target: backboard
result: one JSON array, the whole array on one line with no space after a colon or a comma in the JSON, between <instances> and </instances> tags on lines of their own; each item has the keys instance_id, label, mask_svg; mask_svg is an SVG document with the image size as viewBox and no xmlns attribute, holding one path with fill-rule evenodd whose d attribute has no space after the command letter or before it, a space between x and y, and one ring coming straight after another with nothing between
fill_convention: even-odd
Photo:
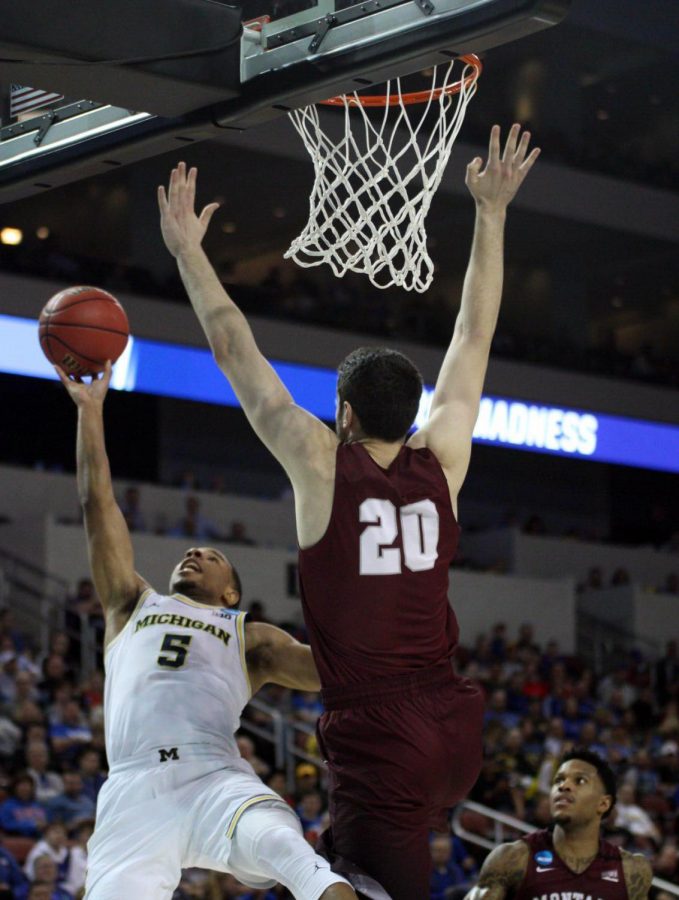
<instances>
[{"instance_id":1,"label":"backboard","mask_svg":"<svg viewBox=\"0 0 679 900\"><path fill-rule=\"evenodd\" d=\"M211 0L121 0L91 0L86 4L63 4L62 0L0 0L3 25L0 49L0 202L10 201L188 144L221 136L226 131L257 126L294 109L419 70L465 53L482 52L558 23L565 15L571 0L362 0L319 0L307 9L289 13L277 0L258 22L243 22L242 8Z\"/></svg>"}]
</instances>

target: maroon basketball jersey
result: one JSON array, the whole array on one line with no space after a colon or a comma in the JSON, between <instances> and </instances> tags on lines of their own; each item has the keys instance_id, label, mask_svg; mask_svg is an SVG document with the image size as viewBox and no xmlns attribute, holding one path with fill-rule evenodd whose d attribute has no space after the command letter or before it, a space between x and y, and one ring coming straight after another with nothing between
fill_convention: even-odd
<instances>
[{"instance_id":1,"label":"maroon basketball jersey","mask_svg":"<svg viewBox=\"0 0 679 900\"><path fill-rule=\"evenodd\" d=\"M523 839L530 847L530 855L524 879L514 895L512 900L628 900L620 850L614 845L601 839L598 854L586 870L578 874L571 871L554 850L551 833L545 829L526 835Z\"/></svg>"},{"instance_id":2,"label":"maroon basketball jersey","mask_svg":"<svg viewBox=\"0 0 679 900\"><path fill-rule=\"evenodd\" d=\"M448 485L439 462L429 450L404 446L387 470L379 466L359 442L338 446L333 506L328 530L317 544L299 553L300 582L305 619L323 687L354 684L435 665L451 657L458 638L458 625L447 596L449 568L456 552L460 532L452 508Z\"/></svg>"}]
</instances>

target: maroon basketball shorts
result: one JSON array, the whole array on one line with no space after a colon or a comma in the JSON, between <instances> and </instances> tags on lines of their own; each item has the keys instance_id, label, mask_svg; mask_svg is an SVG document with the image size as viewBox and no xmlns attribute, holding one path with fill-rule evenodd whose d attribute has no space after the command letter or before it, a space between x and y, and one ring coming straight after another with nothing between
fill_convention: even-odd
<instances>
[{"instance_id":1,"label":"maroon basketball shorts","mask_svg":"<svg viewBox=\"0 0 679 900\"><path fill-rule=\"evenodd\" d=\"M329 769L330 812L333 850L337 855L353 862L379 882L394 900L425 900L429 895L430 858L429 830L447 828L447 811L468 794L478 775L482 759L482 726L484 706L481 689L469 680L456 677L448 663L415 673L396 676L371 684L322 692L326 710L319 723L319 742Z\"/></svg>"}]
</instances>

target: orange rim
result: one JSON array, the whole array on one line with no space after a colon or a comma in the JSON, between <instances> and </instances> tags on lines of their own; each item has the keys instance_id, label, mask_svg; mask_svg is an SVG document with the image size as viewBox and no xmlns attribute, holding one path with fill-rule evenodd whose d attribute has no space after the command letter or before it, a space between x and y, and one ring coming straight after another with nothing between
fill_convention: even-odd
<instances>
[{"instance_id":1,"label":"orange rim","mask_svg":"<svg viewBox=\"0 0 679 900\"><path fill-rule=\"evenodd\" d=\"M464 79L461 79L445 87L433 88L421 91L398 94L372 95L361 95L353 94L337 96L324 101L320 101L321 105L336 106L344 106L347 102L350 106L377 107L393 106L398 104L409 105L423 103L439 99L442 94L451 95L459 93L463 86L468 87L479 77L484 67L479 57L474 54L469 54L458 57L461 61L475 70Z\"/></svg>"}]
</instances>

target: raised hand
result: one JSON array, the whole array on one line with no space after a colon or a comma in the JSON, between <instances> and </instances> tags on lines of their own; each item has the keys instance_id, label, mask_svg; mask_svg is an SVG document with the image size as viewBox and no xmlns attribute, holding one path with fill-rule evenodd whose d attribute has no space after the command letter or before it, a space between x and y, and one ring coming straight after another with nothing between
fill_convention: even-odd
<instances>
[{"instance_id":1,"label":"raised hand","mask_svg":"<svg viewBox=\"0 0 679 900\"><path fill-rule=\"evenodd\" d=\"M211 203L205 206L198 217L195 212L195 201L197 170L194 166L187 172L185 163L181 162L171 172L168 191L162 186L158 186L158 200L161 218L161 231L166 245L170 253L175 257L200 246L212 216L219 207L219 203Z\"/></svg>"},{"instance_id":2,"label":"raised hand","mask_svg":"<svg viewBox=\"0 0 679 900\"><path fill-rule=\"evenodd\" d=\"M59 366L54 367L61 381L78 408L89 405L97 405L102 406L109 387L112 369L111 361L106 361L104 372L99 375L93 376L90 382L86 383L79 379L69 378Z\"/></svg>"},{"instance_id":3,"label":"raised hand","mask_svg":"<svg viewBox=\"0 0 679 900\"><path fill-rule=\"evenodd\" d=\"M523 181L539 156L540 148L535 148L527 155L530 133L525 131L520 136L521 126L515 123L510 130L505 145L504 152L500 156L500 126L494 125L491 131L488 158L485 169L481 170L484 161L478 156L467 167L466 184L477 204L494 209L504 209L514 197Z\"/></svg>"}]
</instances>

